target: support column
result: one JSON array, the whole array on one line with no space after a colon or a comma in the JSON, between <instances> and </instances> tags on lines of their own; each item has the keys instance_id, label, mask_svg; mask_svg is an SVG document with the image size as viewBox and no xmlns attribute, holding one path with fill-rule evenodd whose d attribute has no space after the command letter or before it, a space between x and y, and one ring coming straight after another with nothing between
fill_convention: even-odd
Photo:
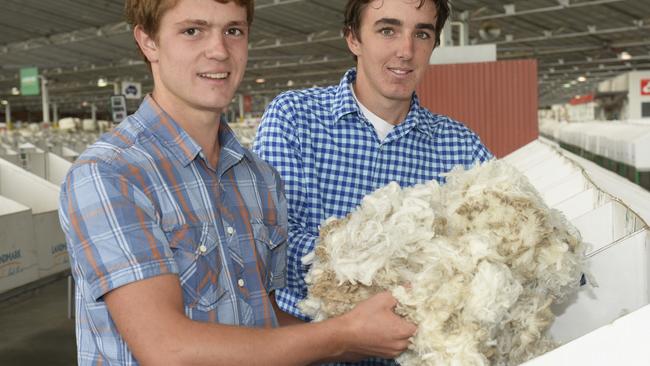
<instances>
[{"instance_id":1,"label":"support column","mask_svg":"<svg viewBox=\"0 0 650 366\"><path fill-rule=\"evenodd\" d=\"M91 105L91 118L93 122L94 127L97 127L97 118L96 116L97 108L94 102Z\"/></svg>"},{"instance_id":2,"label":"support column","mask_svg":"<svg viewBox=\"0 0 650 366\"><path fill-rule=\"evenodd\" d=\"M41 83L42 103L42 107L43 115L42 122L47 123L49 124L50 120L49 109L49 96L47 88L47 80L44 76L40 76Z\"/></svg>"},{"instance_id":3,"label":"support column","mask_svg":"<svg viewBox=\"0 0 650 366\"><path fill-rule=\"evenodd\" d=\"M240 122L244 120L244 98L243 94L239 94L238 96L238 100L239 112Z\"/></svg>"},{"instance_id":4,"label":"support column","mask_svg":"<svg viewBox=\"0 0 650 366\"><path fill-rule=\"evenodd\" d=\"M59 121L58 112L58 104L56 103L51 103L52 109L52 114L53 126L58 127L58 119Z\"/></svg>"},{"instance_id":5,"label":"support column","mask_svg":"<svg viewBox=\"0 0 650 366\"><path fill-rule=\"evenodd\" d=\"M3 100L2 103L5 107L5 120L7 127L8 131L12 129L11 116L11 109L10 102L6 100Z\"/></svg>"},{"instance_id":6,"label":"support column","mask_svg":"<svg viewBox=\"0 0 650 366\"><path fill-rule=\"evenodd\" d=\"M5 121L6 123L10 123L11 121L11 110L10 103L7 101L3 101L3 103L1 104L5 105Z\"/></svg>"}]
</instances>

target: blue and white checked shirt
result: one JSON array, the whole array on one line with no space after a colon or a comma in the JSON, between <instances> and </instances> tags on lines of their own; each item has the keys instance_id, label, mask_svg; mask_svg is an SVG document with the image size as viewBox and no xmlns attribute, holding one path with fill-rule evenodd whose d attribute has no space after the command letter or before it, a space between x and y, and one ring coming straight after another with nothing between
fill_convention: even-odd
<instances>
[{"instance_id":1,"label":"blue and white checked shirt","mask_svg":"<svg viewBox=\"0 0 650 366\"><path fill-rule=\"evenodd\" d=\"M178 274L182 288L185 313L189 318L197 321L260 327L277 326L277 320L267 293L285 286L287 229L286 202L279 176L275 170L240 145L227 125L222 122L219 131L221 154L216 170L210 166L199 145L148 96L137 112L126 119L112 132L103 136L78 158L63 184L60 200L60 218L67 240L72 270L76 283L76 329L79 365L138 365L113 323L102 297L109 291L130 283L163 274Z\"/></svg>"},{"instance_id":2,"label":"blue and white checked shirt","mask_svg":"<svg viewBox=\"0 0 650 366\"><path fill-rule=\"evenodd\" d=\"M363 115L351 92L351 85L356 78L356 69L351 69L344 76L339 85L328 87L286 92L275 98L264 114L252 150L278 170L284 181L288 203L289 225L288 279L287 287L277 292L276 298L281 309L297 317L308 320L297 308L297 303L307 296L307 287L303 279L309 268L301 264L301 258L312 251L319 233L319 225L330 216L343 217L359 205L364 196L394 181L405 187L434 179L444 183L443 174L460 164L468 169L476 163L491 159L492 155L473 132L460 123L445 116L434 114L419 105L417 96L413 96L409 112L404 122L395 127L383 142L379 141L373 126ZM391 362L369 361L363 364L392 364Z\"/></svg>"}]
</instances>

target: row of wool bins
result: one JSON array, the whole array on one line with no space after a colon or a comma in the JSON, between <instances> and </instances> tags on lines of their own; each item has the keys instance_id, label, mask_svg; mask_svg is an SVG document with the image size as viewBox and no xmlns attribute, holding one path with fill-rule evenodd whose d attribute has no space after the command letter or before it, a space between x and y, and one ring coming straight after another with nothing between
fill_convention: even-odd
<instances>
[{"instance_id":1,"label":"row of wool bins","mask_svg":"<svg viewBox=\"0 0 650 366\"><path fill-rule=\"evenodd\" d=\"M639 171L650 171L650 123L632 123L624 121L596 121L573 123L561 123L550 120L542 120L540 124L540 133L552 139L561 144L570 146L610 160L622 163L634 168Z\"/></svg>"},{"instance_id":2,"label":"row of wool bins","mask_svg":"<svg viewBox=\"0 0 650 366\"><path fill-rule=\"evenodd\" d=\"M318 321L349 311L357 303L382 290L390 290L399 302L396 311L419 326L408 350L397 359L401 365L459 365L518 364L554 348L556 343L544 335L554 318L550 305L562 302L578 288L583 271L584 257L581 236L559 211L548 208L529 180L513 167L501 161L493 161L467 171L456 169L447 176L447 183L441 186L434 181L406 188L393 183L365 197L359 207L345 218L329 218L322 226L316 250L303 259L311 267L306 280L309 285L309 295L300 305L302 311Z\"/></svg>"},{"instance_id":3,"label":"row of wool bins","mask_svg":"<svg viewBox=\"0 0 650 366\"><path fill-rule=\"evenodd\" d=\"M650 355L644 342L650 335L650 274L649 270L650 252L650 193L637 185L618 175L559 147L554 143L541 138L504 158L525 174L540 192L549 206L559 209L580 231L587 246L586 256L588 269L598 283L598 287L584 286L563 304L553 307L553 311L558 315L549 332L552 337L565 345L529 362L530 366L587 364L592 365L650 365Z\"/></svg>"},{"instance_id":4,"label":"row of wool bins","mask_svg":"<svg viewBox=\"0 0 650 366\"><path fill-rule=\"evenodd\" d=\"M47 175L52 181L47 180L13 163L0 158L0 294L54 274L63 272L70 268L64 235L60 227L58 215L58 198L62 179L72 163L51 153L42 153L48 164Z\"/></svg>"}]
</instances>

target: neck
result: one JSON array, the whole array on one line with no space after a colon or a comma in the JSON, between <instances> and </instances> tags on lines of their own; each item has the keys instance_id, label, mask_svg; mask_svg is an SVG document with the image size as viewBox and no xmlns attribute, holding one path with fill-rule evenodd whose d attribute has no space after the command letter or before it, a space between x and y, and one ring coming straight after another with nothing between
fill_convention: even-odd
<instances>
[{"instance_id":1,"label":"neck","mask_svg":"<svg viewBox=\"0 0 650 366\"><path fill-rule=\"evenodd\" d=\"M220 125L221 112L199 110L185 105L181 102L171 100L162 93L156 93L155 88L151 96L161 108L200 146L210 165L215 168L218 162L220 146L219 145L218 133Z\"/></svg>"},{"instance_id":2,"label":"neck","mask_svg":"<svg viewBox=\"0 0 650 366\"><path fill-rule=\"evenodd\" d=\"M356 96L360 103L373 113L387 122L397 126L405 120L410 108L411 100L391 99L372 92L372 89L363 74L358 72L356 81L352 85Z\"/></svg>"}]
</instances>

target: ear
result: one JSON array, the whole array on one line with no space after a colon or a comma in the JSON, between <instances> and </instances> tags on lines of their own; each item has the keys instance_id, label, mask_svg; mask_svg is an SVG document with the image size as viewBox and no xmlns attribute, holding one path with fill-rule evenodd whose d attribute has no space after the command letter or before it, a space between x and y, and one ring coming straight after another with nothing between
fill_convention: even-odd
<instances>
[{"instance_id":1,"label":"ear","mask_svg":"<svg viewBox=\"0 0 650 366\"><path fill-rule=\"evenodd\" d=\"M361 52L361 46L360 48L361 43L354 34L355 33L351 30L347 33L346 37L346 41L349 49L356 57L360 56Z\"/></svg>"},{"instance_id":2,"label":"ear","mask_svg":"<svg viewBox=\"0 0 650 366\"><path fill-rule=\"evenodd\" d=\"M133 29L134 37L141 51L145 56L150 63L154 63L158 61L158 50L157 45L155 40L148 35L140 25L138 25Z\"/></svg>"}]
</instances>

